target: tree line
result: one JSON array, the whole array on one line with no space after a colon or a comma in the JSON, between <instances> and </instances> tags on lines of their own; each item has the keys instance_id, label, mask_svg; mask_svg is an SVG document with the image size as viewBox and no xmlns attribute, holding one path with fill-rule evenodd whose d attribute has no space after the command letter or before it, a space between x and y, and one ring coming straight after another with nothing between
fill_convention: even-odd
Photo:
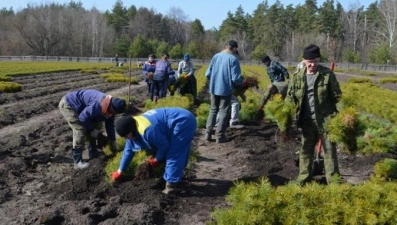
<instances>
[{"instance_id":1,"label":"tree line","mask_svg":"<svg viewBox=\"0 0 397 225\"><path fill-rule=\"evenodd\" d=\"M233 12L229 11L219 28L204 29L200 19L190 20L183 10L177 7L171 7L166 16L156 12L153 8L125 6L121 0L117 0L111 10L101 12L94 8L87 10L82 7L82 3L72 1L67 4L54 3L34 5L30 5L19 11L4 8L0 10L0 55L33 55L50 56L109 57L117 55L121 57L147 57L151 52L160 57L162 53L168 52L172 58L181 58L186 51L192 58L209 59L222 48L229 39L238 40L240 56L246 60L259 60L265 53L278 60L296 61L301 59L303 47L313 42L321 47L323 61L329 61L359 63L393 64L397 62L396 52L397 0L387 0L375 1L365 8L358 1L349 5L349 9L344 9L340 3L333 0L327 0L319 7L316 0L305 0L304 4L284 6L280 1L276 1L273 5L269 5L267 0L258 4L252 14L246 13L241 5Z\"/></svg>"}]
</instances>

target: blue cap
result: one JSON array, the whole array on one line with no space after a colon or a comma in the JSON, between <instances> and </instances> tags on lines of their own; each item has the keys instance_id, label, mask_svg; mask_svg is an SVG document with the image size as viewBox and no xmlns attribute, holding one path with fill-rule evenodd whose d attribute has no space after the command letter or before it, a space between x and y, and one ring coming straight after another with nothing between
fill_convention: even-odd
<instances>
[{"instance_id":1,"label":"blue cap","mask_svg":"<svg viewBox=\"0 0 397 225\"><path fill-rule=\"evenodd\" d=\"M185 54L183 59L185 59L183 60L187 62L190 61L190 57L189 54Z\"/></svg>"}]
</instances>

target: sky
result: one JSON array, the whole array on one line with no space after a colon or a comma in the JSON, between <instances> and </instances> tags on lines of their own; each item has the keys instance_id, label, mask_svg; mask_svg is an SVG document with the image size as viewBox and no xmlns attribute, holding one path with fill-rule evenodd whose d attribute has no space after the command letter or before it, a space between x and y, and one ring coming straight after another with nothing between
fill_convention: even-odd
<instances>
[{"instance_id":1,"label":"sky","mask_svg":"<svg viewBox=\"0 0 397 225\"><path fill-rule=\"evenodd\" d=\"M206 30L214 28L214 27L218 29L224 19L226 19L229 11L233 13L235 12L239 5L241 5L245 13L253 14L253 12L263 0L199 0L168 0L164 1L160 0L154 0L134 1L122 0L124 7L129 8L131 5L135 5L138 10L140 7L153 8L158 13L165 15L167 15L172 7L178 7L188 16L188 20L191 21L199 19ZM48 4L54 2L61 4L68 4L70 0L55 1L49 0L0 0L0 8L5 8L9 9L11 6L16 12L26 7L28 4L33 5L37 5ZM107 10L111 11L117 0L74 0L74 2L81 2L84 8L88 10L94 7L103 12ZM358 5L366 7L376 0L339 0L345 10L349 9L351 5ZM295 6L298 4L304 4L305 0L279 0L285 6L291 4ZM324 0L317 0L317 6L321 6ZM273 5L276 0L268 0L269 6Z\"/></svg>"}]
</instances>

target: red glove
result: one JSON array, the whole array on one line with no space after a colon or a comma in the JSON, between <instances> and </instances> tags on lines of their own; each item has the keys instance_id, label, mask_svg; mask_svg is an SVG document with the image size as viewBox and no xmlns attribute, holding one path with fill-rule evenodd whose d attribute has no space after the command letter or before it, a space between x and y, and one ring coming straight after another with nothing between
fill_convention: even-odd
<instances>
[{"instance_id":1,"label":"red glove","mask_svg":"<svg viewBox=\"0 0 397 225\"><path fill-rule=\"evenodd\" d=\"M113 172L110 174L112 182L113 181L117 181L121 179L122 177L122 173L118 171L114 171L116 172Z\"/></svg>"},{"instance_id":2,"label":"red glove","mask_svg":"<svg viewBox=\"0 0 397 225\"><path fill-rule=\"evenodd\" d=\"M146 160L152 167L156 167L160 164L159 163L156 159L157 158L151 157Z\"/></svg>"}]
</instances>

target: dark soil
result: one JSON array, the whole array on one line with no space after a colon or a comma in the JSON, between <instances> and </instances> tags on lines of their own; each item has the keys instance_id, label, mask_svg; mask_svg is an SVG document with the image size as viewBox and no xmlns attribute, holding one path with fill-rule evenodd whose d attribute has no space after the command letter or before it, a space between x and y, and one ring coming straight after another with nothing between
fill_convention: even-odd
<instances>
[{"instance_id":1,"label":"dark soil","mask_svg":"<svg viewBox=\"0 0 397 225\"><path fill-rule=\"evenodd\" d=\"M263 121L261 124L247 126L240 130L228 130L227 134L233 139L229 143L219 144L203 140L203 129L198 129L192 148L199 153L197 161L178 188L177 195L166 196L160 192L164 189L164 181L157 179L138 179L111 185L106 182L104 168L107 160L104 156L90 161L90 168L79 172L73 169L71 154L72 132L56 108L62 96L69 91L82 88L95 88L113 95L127 95L129 89L122 83L106 83L97 75L84 75L73 72L57 74L18 77L19 82L27 81L23 92L15 94L0 94L0 108L3 115L0 120L0 161L0 224L159 224L204 224L211 219L210 214L216 207L226 206L225 197L236 181L255 181L262 177L268 178L274 186L283 185L297 176L296 153L300 145L299 130L292 131L290 139L286 139L276 134L277 126ZM341 172L346 181L355 184L366 180L373 171L373 164L386 157L396 158L394 155L380 154L372 156L352 156L339 152L339 160ZM142 82L132 88L132 95L137 107L145 100L146 84ZM136 107L133 112L139 112L140 108ZM322 176L317 178L321 182Z\"/></svg>"}]
</instances>

